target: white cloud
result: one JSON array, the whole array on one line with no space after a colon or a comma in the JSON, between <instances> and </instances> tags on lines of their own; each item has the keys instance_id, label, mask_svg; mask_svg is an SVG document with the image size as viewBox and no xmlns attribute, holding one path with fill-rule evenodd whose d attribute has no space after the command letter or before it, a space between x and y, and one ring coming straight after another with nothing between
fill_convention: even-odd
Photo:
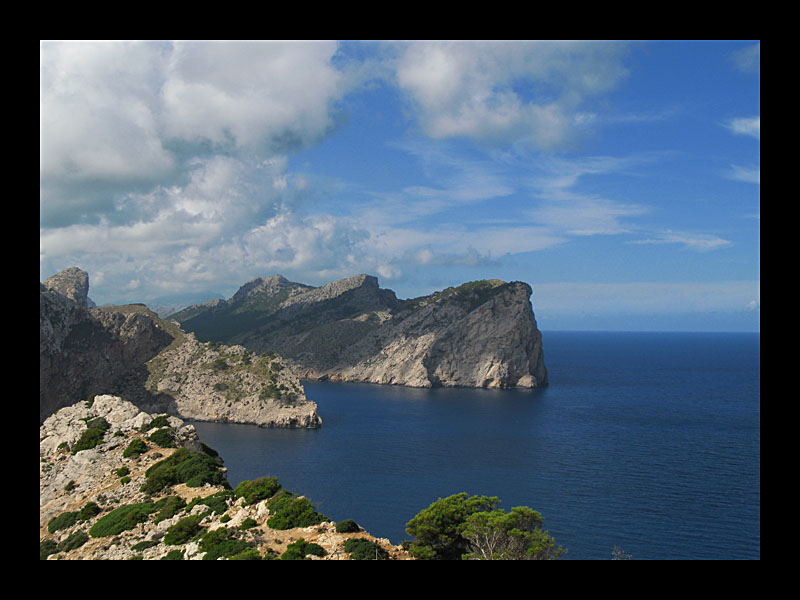
<instances>
[{"instance_id":1,"label":"white cloud","mask_svg":"<svg viewBox=\"0 0 800 600\"><path fill-rule=\"evenodd\" d=\"M577 126L586 121L586 112L580 109L585 100L613 89L626 74L622 61L625 51L624 46L612 43L512 42L416 42L400 46L396 67L396 83L407 93L414 111L424 131L433 138L467 137L488 141L530 140L537 147L556 148L569 141Z\"/></svg>"},{"instance_id":2,"label":"white cloud","mask_svg":"<svg viewBox=\"0 0 800 600\"><path fill-rule=\"evenodd\" d=\"M712 234L708 234L688 232L667 231L659 233L653 238L639 240L628 242L632 244L679 244L689 249L702 252L714 250L730 245L731 242Z\"/></svg>"},{"instance_id":3,"label":"white cloud","mask_svg":"<svg viewBox=\"0 0 800 600\"><path fill-rule=\"evenodd\" d=\"M726 125L733 133L737 134L750 136L760 140L760 114L759 116L744 118L735 118L729 121Z\"/></svg>"}]
</instances>

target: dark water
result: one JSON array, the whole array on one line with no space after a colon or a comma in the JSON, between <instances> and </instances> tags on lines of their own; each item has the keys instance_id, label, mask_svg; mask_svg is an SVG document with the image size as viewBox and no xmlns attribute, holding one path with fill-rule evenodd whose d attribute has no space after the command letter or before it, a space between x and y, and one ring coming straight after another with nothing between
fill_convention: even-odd
<instances>
[{"instance_id":1,"label":"dark water","mask_svg":"<svg viewBox=\"0 0 800 600\"><path fill-rule=\"evenodd\" d=\"M413 389L379 385L304 382L308 397L317 402L324 424L320 430L278 430L245 425L194 423L202 439L224 456L231 484L265 475L277 476L285 488L308 496L319 511L336 521L351 517L373 534L399 543L406 538L405 523L436 499L460 492L498 496L505 511L520 504L536 509L545 517L545 526L573 559L610 559L615 545L637 559L760 559L760 334L729 333L544 332L544 347L551 385L540 390Z\"/></svg>"}]
</instances>

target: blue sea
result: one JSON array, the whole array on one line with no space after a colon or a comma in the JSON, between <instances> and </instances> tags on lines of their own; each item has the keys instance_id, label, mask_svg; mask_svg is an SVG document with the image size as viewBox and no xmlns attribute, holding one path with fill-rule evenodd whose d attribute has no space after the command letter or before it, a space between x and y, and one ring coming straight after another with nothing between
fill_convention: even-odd
<instances>
[{"instance_id":1,"label":"blue sea","mask_svg":"<svg viewBox=\"0 0 800 600\"><path fill-rule=\"evenodd\" d=\"M418 389L370 384L303 382L308 398L316 402L324 424L319 430L282 430L235 424L193 423L202 439L223 456L231 484L267 475L277 477L285 488L308 497L319 511L335 521L352 518L375 536L389 538L394 544L410 538L404 524L437 499L461 492L499 497L499 507L528 506L543 514L545 528L568 552L566 559L611 559L614 546L635 559L760 559L760 333L563 332L545 330L542 341L551 385L533 390Z\"/></svg>"}]
</instances>

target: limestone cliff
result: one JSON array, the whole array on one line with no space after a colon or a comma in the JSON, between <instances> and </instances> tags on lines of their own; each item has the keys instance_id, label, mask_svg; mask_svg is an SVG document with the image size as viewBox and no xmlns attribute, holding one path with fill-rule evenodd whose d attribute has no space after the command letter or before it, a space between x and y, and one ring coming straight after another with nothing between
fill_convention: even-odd
<instances>
[{"instance_id":1,"label":"limestone cliff","mask_svg":"<svg viewBox=\"0 0 800 600\"><path fill-rule=\"evenodd\" d=\"M353 557L345 545L350 538L360 538L379 547L387 559L409 560L408 552L384 539L376 538L357 526L345 533L329 518L315 511L287 519L282 515L288 500L302 506L303 497L288 492L273 478L243 482L232 490L221 458L198 438L193 426L176 417L144 412L132 403L112 395L101 395L63 408L47 418L40 427L40 559L45 560L214 560L255 560L293 557L328 560L347 560ZM301 539L318 547L304 547L306 551L295 552Z\"/></svg>"},{"instance_id":2,"label":"limestone cliff","mask_svg":"<svg viewBox=\"0 0 800 600\"><path fill-rule=\"evenodd\" d=\"M498 388L546 386L547 380L540 332L537 327L530 299L532 291L528 283L493 280L472 282L419 298L400 301L392 291L379 288L377 277L362 274L316 288L288 281L280 275L254 280L241 288L230 300L217 302L212 306L193 306L170 317L180 322L185 331L194 331L199 338L238 344L258 352L268 349L278 352L302 377L405 385L414 387L455 386Z\"/></svg>"},{"instance_id":3,"label":"limestone cliff","mask_svg":"<svg viewBox=\"0 0 800 600\"><path fill-rule=\"evenodd\" d=\"M159 318L142 304L89 309L55 291L40 285L40 423L57 409L99 393L110 392L123 395L144 410L163 412L197 420L249 423L270 427L319 427L321 423L316 404L307 399L297 376L277 355L257 356L242 347L229 347L215 343L200 343L193 335L184 333L177 324Z\"/></svg>"},{"instance_id":4,"label":"limestone cliff","mask_svg":"<svg viewBox=\"0 0 800 600\"><path fill-rule=\"evenodd\" d=\"M91 308L95 307L95 303L88 297L89 283L89 278L88 273L77 267L71 267L61 271L47 279L43 282L43 286L48 289L55 291L77 303L80 306Z\"/></svg>"}]
</instances>

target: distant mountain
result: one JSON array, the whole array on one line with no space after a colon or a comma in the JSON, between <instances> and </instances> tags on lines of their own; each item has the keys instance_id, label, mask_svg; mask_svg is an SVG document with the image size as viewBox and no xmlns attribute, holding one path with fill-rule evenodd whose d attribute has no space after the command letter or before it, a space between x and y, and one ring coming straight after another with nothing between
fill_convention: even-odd
<instances>
[{"instance_id":1,"label":"distant mountain","mask_svg":"<svg viewBox=\"0 0 800 600\"><path fill-rule=\"evenodd\" d=\"M537 327L530 299L532 291L528 284L494 279L471 282L417 298L400 301L392 290L381 289L375 276L363 274L315 287L290 281L280 275L255 279L242 286L231 299L214 301L189 307L168 317L200 340L238 344L256 352L276 351L303 377L406 385L416 387L449 386L486 387L536 387L548 384L542 349L542 336Z\"/></svg>"}]
</instances>

